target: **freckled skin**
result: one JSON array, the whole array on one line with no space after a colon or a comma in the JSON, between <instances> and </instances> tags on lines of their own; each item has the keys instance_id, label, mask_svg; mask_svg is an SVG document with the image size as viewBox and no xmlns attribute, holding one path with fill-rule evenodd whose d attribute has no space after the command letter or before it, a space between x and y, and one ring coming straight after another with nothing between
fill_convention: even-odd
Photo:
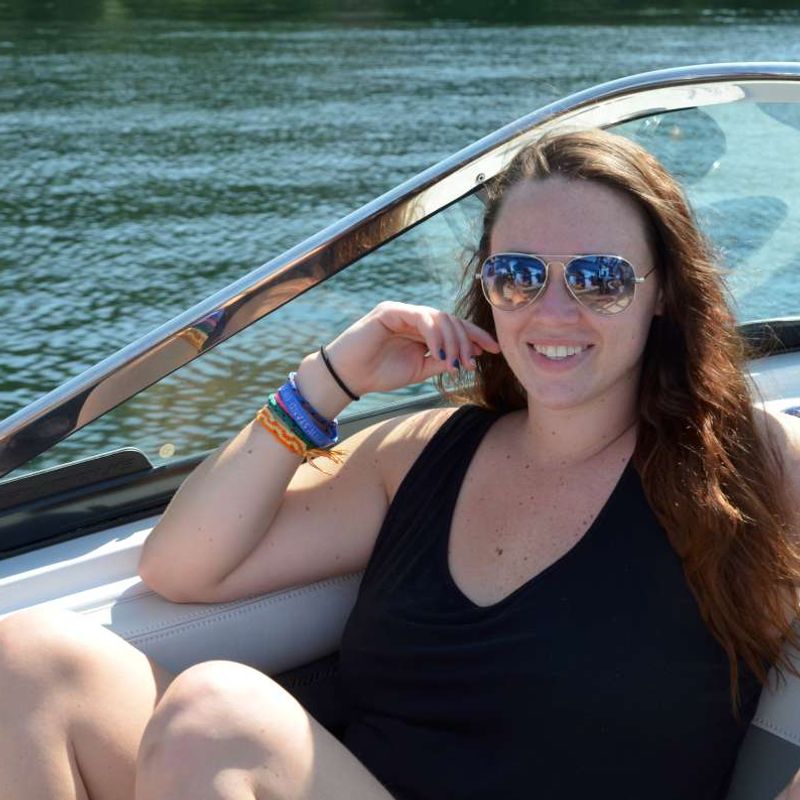
<instances>
[{"instance_id":1,"label":"freckled skin","mask_svg":"<svg viewBox=\"0 0 800 800\"><path fill-rule=\"evenodd\" d=\"M511 311L493 309L495 326L504 357L527 392L530 406L540 403L554 409L587 405L629 409L633 403L649 324L660 303L657 275L653 273L636 287L634 303L617 315L597 315L574 300L563 283L563 267L553 264L545 291L530 305ZM633 264L638 276L645 276L654 266L642 210L626 194L598 183L553 177L542 181L522 181L510 189L500 208L490 239L490 252L524 252L550 256L589 253L604 253L622 256ZM593 345L573 369L557 374L538 368L530 350L534 341L555 340ZM553 437L564 433L561 427L550 427L547 432Z\"/></svg>"},{"instance_id":2,"label":"freckled skin","mask_svg":"<svg viewBox=\"0 0 800 800\"><path fill-rule=\"evenodd\" d=\"M633 303L618 315L600 315L582 306L566 289L562 264L552 263L547 284L535 302L512 311L492 309L502 355L528 395L528 408L504 416L493 425L468 469L452 522L449 555L450 575L466 595L480 605L489 605L502 599L564 556L587 532L612 491L635 445L638 383L650 324L661 303L657 272L636 287ZM627 195L601 184L557 178L517 184L505 196L491 234L490 252L532 252L557 262L564 256L591 253L615 254L628 259L640 277L651 271L654 261L642 212ZM532 345L584 345L580 353L554 367Z\"/></svg>"}]
</instances>

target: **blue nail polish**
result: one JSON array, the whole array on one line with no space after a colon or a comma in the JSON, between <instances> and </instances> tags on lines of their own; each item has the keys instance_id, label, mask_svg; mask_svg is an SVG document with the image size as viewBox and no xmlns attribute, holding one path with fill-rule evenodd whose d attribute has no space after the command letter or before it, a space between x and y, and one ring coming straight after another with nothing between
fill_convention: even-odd
<instances>
[{"instance_id":1,"label":"blue nail polish","mask_svg":"<svg viewBox=\"0 0 800 800\"><path fill-rule=\"evenodd\" d=\"M458 358L454 358L452 364L456 369L460 369L460 362Z\"/></svg>"},{"instance_id":2,"label":"blue nail polish","mask_svg":"<svg viewBox=\"0 0 800 800\"><path fill-rule=\"evenodd\" d=\"M445 360L446 358L446 354L444 350L445 349L440 349L439 354L440 360Z\"/></svg>"}]
</instances>

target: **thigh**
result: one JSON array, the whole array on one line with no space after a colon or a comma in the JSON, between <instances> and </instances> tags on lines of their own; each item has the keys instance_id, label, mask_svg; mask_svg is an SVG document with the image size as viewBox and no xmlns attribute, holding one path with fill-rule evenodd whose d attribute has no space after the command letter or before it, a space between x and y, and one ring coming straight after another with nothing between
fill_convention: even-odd
<instances>
[{"instance_id":1,"label":"thigh","mask_svg":"<svg viewBox=\"0 0 800 800\"><path fill-rule=\"evenodd\" d=\"M160 779L155 773L175 779L175 767L185 773L186 789L195 792L200 784L227 778L250 788L258 800L279 797L285 800L392 800L391 795L355 756L302 707L294 697L274 681L259 671L235 662L215 661L194 666L179 675L165 693L143 739L139 763L139 775L144 781L153 780L154 787Z\"/></svg>"},{"instance_id":2,"label":"thigh","mask_svg":"<svg viewBox=\"0 0 800 800\"><path fill-rule=\"evenodd\" d=\"M19 725L5 730L12 738L15 730L30 732L31 742L21 735L4 743L2 749L19 750L15 763L20 770L52 771L52 781L65 781L57 754L67 752L73 774L83 782L90 797L105 800L130 800L133 796L136 758L142 734L154 708L174 676L116 634L73 613L51 608L22 611L0 621L0 670L3 686L0 717L20 720Z\"/></svg>"}]
</instances>

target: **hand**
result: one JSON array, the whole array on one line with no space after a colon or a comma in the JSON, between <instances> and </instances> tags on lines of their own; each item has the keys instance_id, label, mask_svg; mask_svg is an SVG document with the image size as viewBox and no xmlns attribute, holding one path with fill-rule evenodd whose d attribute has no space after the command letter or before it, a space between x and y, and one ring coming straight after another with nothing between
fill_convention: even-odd
<instances>
[{"instance_id":1,"label":"hand","mask_svg":"<svg viewBox=\"0 0 800 800\"><path fill-rule=\"evenodd\" d=\"M381 303L337 337L326 349L337 372L348 387L358 395L376 391L388 391L420 382L444 372L457 372L459 368L474 369L472 358L484 352L499 353L500 348L493 336L473 323L434 308L386 301Z\"/></svg>"}]
</instances>

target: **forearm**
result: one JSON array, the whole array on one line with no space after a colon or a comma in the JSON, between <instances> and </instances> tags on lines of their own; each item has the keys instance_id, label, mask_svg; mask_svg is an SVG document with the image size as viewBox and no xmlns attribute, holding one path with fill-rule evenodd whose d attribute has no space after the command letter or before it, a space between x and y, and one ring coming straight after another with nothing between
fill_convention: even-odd
<instances>
[{"instance_id":1,"label":"forearm","mask_svg":"<svg viewBox=\"0 0 800 800\"><path fill-rule=\"evenodd\" d=\"M270 550L257 550L270 533L303 528L302 515L292 517L291 504L282 501L301 460L255 421L197 468L185 482L145 544L140 563L140 575L156 592L176 601L204 600L225 594L223 583L236 584L235 577L250 555ZM331 420L345 408L353 396L375 391L390 391L457 368L459 362L469 366L472 356L486 349L497 353L500 347L488 333L468 322L432 308L384 302L336 338L328 348L329 368L317 352L305 358L297 371L297 389L321 416ZM309 474L298 476L297 490L311 493L320 486ZM259 581L244 582L251 587ZM330 477L338 474L333 467Z\"/></svg>"},{"instance_id":2,"label":"forearm","mask_svg":"<svg viewBox=\"0 0 800 800\"><path fill-rule=\"evenodd\" d=\"M288 486L302 459L285 447L255 420L249 424L233 439L201 463L182 485L144 545L138 570L147 584L161 594L177 601L203 598L241 563L257 546L267 533L279 509ZM324 414L334 416L347 402L315 357L308 357L301 366L298 377L306 397Z\"/></svg>"}]
</instances>

